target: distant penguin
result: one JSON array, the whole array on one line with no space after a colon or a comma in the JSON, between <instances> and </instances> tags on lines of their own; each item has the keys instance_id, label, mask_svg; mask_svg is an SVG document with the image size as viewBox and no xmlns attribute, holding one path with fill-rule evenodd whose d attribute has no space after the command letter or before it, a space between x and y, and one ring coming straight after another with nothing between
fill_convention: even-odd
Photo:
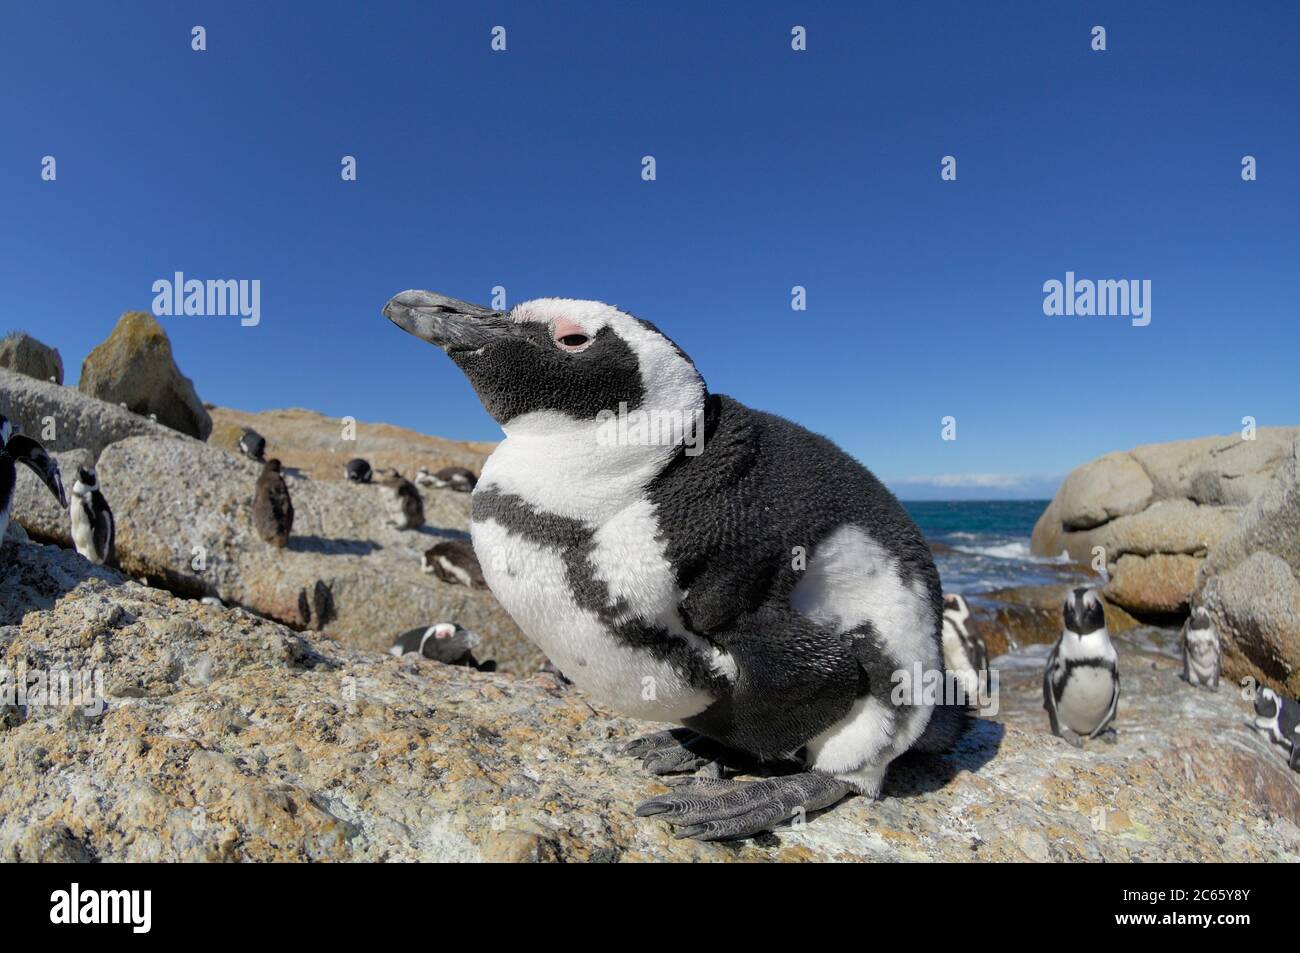
<instances>
[{"instance_id":1,"label":"distant penguin","mask_svg":"<svg viewBox=\"0 0 1300 953\"><path fill-rule=\"evenodd\" d=\"M378 483L383 489L387 498L391 522L400 530L414 530L424 525L425 519L422 498L414 484L407 480L395 469L380 470L381 477Z\"/></svg>"},{"instance_id":2,"label":"distant penguin","mask_svg":"<svg viewBox=\"0 0 1300 953\"><path fill-rule=\"evenodd\" d=\"M1254 726L1267 735L1270 741L1282 747L1289 752L1288 764L1293 771L1300 771L1300 746L1297 742L1297 733L1300 728L1300 705L1294 700L1285 697L1264 686L1257 686L1254 703L1256 715Z\"/></svg>"},{"instance_id":3,"label":"distant penguin","mask_svg":"<svg viewBox=\"0 0 1300 953\"><path fill-rule=\"evenodd\" d=\"M1102 602L1095 590L1077 587L1066 598L1063 609L1063 632L1048 657L1043 680L1044 706L1048 713L1052 731L1075 747L1081 747L1083 738L1100 738L1113 744L1117 733L1111 725L1116 714L1120 691L1116 652L1108 636Z\"/></svg>"},{"instance_id":4,"label":"distant penguin","mask_svg":"<svg viewBox=\"0 0 1300 953\"><path fill-rule=\"evenodd\" d=\"M1217 690L1219 686L1222 658L1220 639L1206 608L1197 606L1182 627L1182 648L1184 665L1183 678L1191 684Z\"/></svg>"},{"instance_id":5,"label":"distant penguin","mask_svg":"<svg viewBox=\"0 0 1300 953\"><path fill-rule=\"evenodd\" d=\"M449 665L462 665L486 672L496 671L496 662L491 660L479 664L472 652L481 642L480 636L455 623L442 622L427 628L416 628L399 635L388 653L399 657L405 654L420 654L427 658Z\"/></svg>"},{"instance_id":6,"label":"distant penguin","mask_svg":"<svg viewBox=\"0 0 1300 953\"><path fill-rule=\"evenodd\" d=\"M988 654L984 639L974 624L969 607L964 597L958 594L945 594L943 598L944 604L942 640L946 668L960 680L964 688L967 700L972 703L980 696L981 679L987 687L988 669Z\"/></svg>"},{"instance_id":7,"label":"distant penguin","mask_svg":"<svg viewBox=\"0 0 1300 953\"><path fill-rule=\"evenodd\" d=\"M469 468L450 466L439 470L435 473L430 473L426 467L420 467L415 480L418 485L436 488L448 488L460 492L472 492L477 483L477 477Z\"/></svg>"},{"instance_id":8,"label":"distant penguin","mask_svg":"<svg viewBox=\"0 0 1300 953\"><path fill-rule=\"evenodd\" d=\"M263 462L266 446L266 440L254 430L245 427L239 440L238 445L240 452L251 459L259 462Z\"/></svg>"},{"instance_id":9,"label":"distant penguin","mask_svg":"<svg viewBox=\"0 0 1300 953\"><path fill-rule=\"evenodd\" d=\"M256 530L263 540L276 547L286 547L292 529L294 514L293 506L287 486L281 474L281 462L277 459L267 460L256 484L252 515Z\"/></svg>"},{"instance_id":10,"label":"distant penguin","mask_svg":"<svg viewBox=\"0 0 1300 953\"><path fill-rule=\"evenodd\" d=\"M477 589L487 588L481 568L471 543L463 540L448 540L439 543L425 552L422 561L423 571L434 575L441 580L453 585L457 584Z\"/></svg>"},{"instance_id":11,"label":"distant penguin","mask_svg":"<svg viewBox=\"0 0 1300 953\"><path fill-rule=\"evenodd\" d=\"M346 463L344 470L345 479L351 482L363 484L367 484L371 482L373 474L371 466L364 458L353 458Z\"/></svg>"},{"instance_id":12,"label":"distant penguin","mask_svg":"<svg viewBox=\"0 0 1300 953\"><path fill-rule=\"evenodd\" d=\"M99 487L96 471L88 467L80 467L73 487L69 510L73 542L77 552L94 564L101 565L113 562L115 549L115 525L112 512Z\"/></svg>"},{"instance_id":13,"label":"distant penguin","mask_svg":"<svg viewBox=\"0 0 1300 953\"><path fill-rule=\"evenodd\" d=\"M68 500L64 489L58 464L37 441L15 432L13 425L6 417L0 414L0 542L4 539L11 518L16 493L17 479L16 463L21 463L33 470L59 502L61 508L67 509Z\"/></svg>"},{"instance_id":14,"label":"distant penguin","mask_svg":"<svg viewBox=\"0 0 1300 953\"><path fill-rule=\"evenodd\" d=\"M709 747L776 762L797 753L803 770L750 781L696 779L635 809L679 826L678 836L714 840L747 837L830 806L852 792L877 797L891 762L908 751L949 751L968 727L966 710L940 703L922 684L896 693L892 673L942 671L942 591L930 548L906 510L874 475L825 437L710 391L689 355L651 324L602 302L549 298L521 303L508 314L424 291L407 291L390 300L383 313L404 330L440 348L460 367L505 435L482 469L471 501L471 532L488 586L522 629L581 690L625 717L680 724L690 731L652 735L636 752L707 742ZM699 767L704 762L685 753L675 761Z\"/></svg>"}]
</instances>

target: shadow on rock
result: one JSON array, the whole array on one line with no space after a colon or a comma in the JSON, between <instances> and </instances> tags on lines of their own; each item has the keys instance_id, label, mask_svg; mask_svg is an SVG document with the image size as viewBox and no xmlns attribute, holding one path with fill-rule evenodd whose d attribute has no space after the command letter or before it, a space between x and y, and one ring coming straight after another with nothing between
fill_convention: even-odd
<instances>
[{"instance_id":1,"label":"shadow on rock","mask_svg":"<svg viewBox=\"0 0 1300 953\"><path fill-rule=\"evenodd\" d=\"M291 536L287 546L290 551L328 555L347 555L364 556L383 548L381 544L366 540L334 538L328 538L317 536Z\"/></svg>"},{"instance_id":2,"label":"shadow on rock","mask_svg":"<svg viewBox=\"0 0 1300 953\"><path fill-rule=\"evenodd\" d=\"M942 754L932 754L910 751L892 763L886 776L882 792L882 797L907 797L934 792L944 788L962 771L976 772L996 756L1005 734L1005 728L1001 723L973 717L969 729L950 751Z\"/></svg>"},{"instance_id":3,"label":"shadow on rock","mask_svg":"<svg viewBox=\"0 0 1300 953\"><path fill-rule=\"evenodd\" d=\"M467 532L449 528L434 527L426 524L418 528L418 532L443 539L471 541L470 534Z\"/></svg>"}]
</instances>

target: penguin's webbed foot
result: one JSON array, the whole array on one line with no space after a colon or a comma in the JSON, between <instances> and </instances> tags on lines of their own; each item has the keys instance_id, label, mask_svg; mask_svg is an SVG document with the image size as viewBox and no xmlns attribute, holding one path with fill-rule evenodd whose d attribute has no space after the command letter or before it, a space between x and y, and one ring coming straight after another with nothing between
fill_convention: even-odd
<instances>
[{"instance_id":1,"label":"penguin's webbed foot","mask_svg":"<svg viewBox=\"0 0 1300 953\"><path fill-rule=\"evenodd\" d=\"M1108 744L1116 744L1118 740L1118 735L1116 729L1112 728L1108 728L1096 736L1099 740Z\"/></svg>"},{"instance_id":2,"label":"penguin's webbed foot","mask_svg":"<svg viewBox=\"0 0 1300 953\"><path fill-rule=\"evenodd\" d=\"M1083 748L1083 742L1080 736L1069 728L1063 728L1058 732L1058 736L1075 748Z\"/></svg>"},{"instance_id":3,"label":"penguin's webbed foot","mask_svg":"<svg viewBox=\"0 0 1300 953\"><path fill-rule=\"evenodd\" d=\"M635 739L622 747L621 753L639 758L646 770L655 775L686 773L717 763L724 752L723 747L688 729L679 728L659 732Z\"/></svg>"},{"instance_id":4,"label":"penguin's webbed foot","mask_svg":"<svg viewBox=\"0 0 1300 953\"><path fill-rule=\"evenodd\" d=\"M659 816L677 828L675 837L710 841L749 837L769 830L797 815L801 816L831 806L851 792L850 784L828 775L813 771L752 781L685 778L674 783L672 792L643 802L635 810L637 816Z\"/></svg>"}]
</instances>

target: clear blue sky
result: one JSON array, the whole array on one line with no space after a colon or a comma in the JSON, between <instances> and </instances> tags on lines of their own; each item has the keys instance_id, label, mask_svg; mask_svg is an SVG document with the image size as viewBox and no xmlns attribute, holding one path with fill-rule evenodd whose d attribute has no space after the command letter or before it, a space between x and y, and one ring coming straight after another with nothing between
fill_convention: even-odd
<instances>
[{"instance_id":1,"label":"clear blue sky","mask_svg":"<svg viewBox=\"0 0 1300 953\"><path fill-rule=\"evenodd\" d=\"M699 4L695 3L90 3L6 4L0 36L0 327L21 327L61 349L70 377L124 309L149 309L153 281L173 275L262 281L262 325L251 329L224 317L163 317L180 365L207 401L252 410L296 405L473 440L500 436L463 379L445 357L388 325L379 310L391 293L418 286L484 302L499 283L512 303L544 294L605 299L659 324L695 358L712 388L830 435L909 497L1043 496L1070 467L1113 448L1233 430L1248 413L1263 425L1300 423L1300 11L1295 3ZM1151 279L1153 322L1043 315L1043 282L1069 270L1082 277ZM808 27L808 52L789 49L793 25ZM358 181L340 181L340 158L357 156ZM808 287L808 311L790 310L791 286ZM506 26L508 52L489 50L491 27ZM940 181L942 156L957 157L958 181ZM1241 181L1244 154L1257 156L1259 181ZM57 157L57 182L40 181L42 156ZM659 180L642 182L640 158L655 155ZM1089 49L1093 25L1107 27L1107 52ZM957 417L958 440L940 440L941 417ZM190 50L193 25L207 28L207 52Z\"/></svg>"}]
</instances>

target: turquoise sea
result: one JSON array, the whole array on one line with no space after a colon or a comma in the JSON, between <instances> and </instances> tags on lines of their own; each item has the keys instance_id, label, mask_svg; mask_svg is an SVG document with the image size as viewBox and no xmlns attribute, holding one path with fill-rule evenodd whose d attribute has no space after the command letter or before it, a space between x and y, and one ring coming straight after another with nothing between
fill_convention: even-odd
<instances>
[{"instance_id":1,"label":"turquoise sea","mask_svg":"<svg viewBox=\"0 0 1300 953\"><path fill-rule=\"evenodd\" d=\"M946 592L973 593L1008 587L1047 584L1088 578L1084 572L1071 570L1069 562L1058 557L1037 557L1030 554L1030 538L1034 524L1048 504L1049 500L1013 500L1009 501L943 501L903 502L906 508L931 544Z\"/></svg>"}]
</instances>

